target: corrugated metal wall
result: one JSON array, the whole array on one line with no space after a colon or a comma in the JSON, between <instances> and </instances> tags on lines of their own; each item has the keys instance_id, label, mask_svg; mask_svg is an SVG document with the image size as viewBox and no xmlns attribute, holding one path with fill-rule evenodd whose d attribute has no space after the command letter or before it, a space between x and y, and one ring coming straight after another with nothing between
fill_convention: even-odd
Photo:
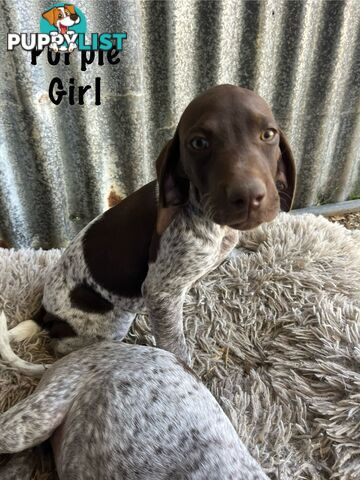
<instances>
[{"instance_id":1,"label":"corrugated metal wall","mask_svg":"<svg viewBox=\"0 0 360 480\"><path fill-rule=\"evenodd\" d=\"M270 103L280 124L289 137L298 164L299 176L296 206L300 207L352 198L360 195L360 6L358 0L340 1L289 1L283 0L245 1L235 0L213 1L120 1L80 0L75 2L87 18L88 32L128 32L119 66L91 65L81 73L78 52L71 55L71 65L49 66L44 52L35 67L30 64L30 54L18 48L11 52L6 51L6 32L38 32L41 13L52 6L51 1L1 0L0 31L0 112L0 236L12 246L52 247L65 245L89 220L108 207L113 198L128 194L154 177L154 161L164 142L170 137L185 106L198 93L216 83L233 83L254 89ZM101 106L95 106L91 94L84 106L53 105L48 98L49 83L55 75L66 81L73 76L79 85L94 84L95 77L101 76Z\"/></svg>"}]
</instances>

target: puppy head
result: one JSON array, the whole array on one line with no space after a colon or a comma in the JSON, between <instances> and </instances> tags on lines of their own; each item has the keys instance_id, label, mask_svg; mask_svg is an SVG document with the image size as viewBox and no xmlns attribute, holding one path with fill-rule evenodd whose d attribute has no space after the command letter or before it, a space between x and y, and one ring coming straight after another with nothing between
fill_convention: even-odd
<instances>
[{"instance_id":1,"label":"puppy head","mask_svg":"<svg viewBox=\"0 0 360 480\"><path fill-rule=\"evenodd\" d=\"M55 7L42 14L43 18L45 18L50 24L56 26L61 33L66 33L69 26L80 23L80 17L76 14L75 5L67 4L62 7Z\"/></svg>"},{"instance_id":2,"label":"puppy head","mask_svg":"<svg viewBox=\"0 0 360 480\"><path fill-rule=\"evenodd\" d=\"M265 101L252 91L231 85L222 85L210 89L193 100L183 113L174 137L160 154L157 164L160 193L160 202L162 206L176 206L187 202L191 183L197 199L205 214L215 222L221 225L227 225L240 230L253 228L264 222L272 221L280 209L287 211L291 208L295 187L295 163L289 146L285 138Z\"/></svg>"}]
</instances>

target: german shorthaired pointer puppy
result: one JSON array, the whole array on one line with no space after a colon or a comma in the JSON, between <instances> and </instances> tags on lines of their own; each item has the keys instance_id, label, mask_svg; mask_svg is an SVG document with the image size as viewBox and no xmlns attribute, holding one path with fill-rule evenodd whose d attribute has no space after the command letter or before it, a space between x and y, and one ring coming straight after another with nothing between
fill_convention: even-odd
<instances>
[{"instance_id":1,"label":"german shorthaired pointer puppy","mask_svg":"<svg viewBox=\"0 0 360 480\"><path fill-rule=\"evenodd\" d=\"M58 353L65 354L100 339L119 340L125 336L136 314L145 310L149 314L157 346L173 352L182 360L189 361L183 331L182 308L185 294L192 284L223 261L238 241L238 231L250 229L274 219L280 208L285 211L290 210L295 188L295 166L290 147L265 101L252 91L232 85L221 85L210 89L193 100L183 113L173 138L162 150L156 164L157 180L146 185L94 220L79 233L66 250L46 279L41 312L34 318L40 325L48 330ZM38 374L41 367L27 367L27 373Z\"/></svg>"},{"instance_id":2,"label":"german shorthaired pointer puppy","mask_svg":"<svg viewBox=\"0 0 360 480\"><path fill-rule=\"evenodd\" d=\"M43 376L35 392L0 416L0 453L13 453L23 451L41 443L50 437L60 480L182 480L264 480L268 478L246 449L227 417L211 394L191 370L181 364L172 353L152 347L128 345L120 342L100 342L95 345L76 351L56 362ZM13 472L8 467L6 479L17 478L15 474L22 466L14 461Z\"/></svg>"}]
</instances>

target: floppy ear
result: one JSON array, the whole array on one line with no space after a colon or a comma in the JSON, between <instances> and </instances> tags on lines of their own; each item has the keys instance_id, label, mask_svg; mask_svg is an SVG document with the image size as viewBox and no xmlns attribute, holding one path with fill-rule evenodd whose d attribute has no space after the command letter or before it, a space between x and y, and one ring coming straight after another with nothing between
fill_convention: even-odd
<instances>
[{"instance_id":1,"label":"floppy ear","mask_svg":"<svg viewBox=\"0 0 360 480\"><path fill-rule=\"evenodd\" d=\"M280 199L280 206L281 210L287 212L291 209L293 202L295 193L296 181L296 167L294 158L288 142L282 131L280 129L280 143L281 157L278 162L278 167L277 174L275 179Z\"/></svg>"},{"instance_id":2,"label":"floppy ear","mask_svg":"<svg viewBox=\"0 0 360 480\"><path fill-rule=\"evenodd\" d=\"M51 25L55 25L55 20L56 22L55 15L56 8L53 8L42 14L42 17L46 19Z\"/></svg>"},{"instance_id":3,"label":"floppy ear","mask_svg":"<svg viewBox=\"0 0 360 480\"><path fill-rule=\"evenodd\" d=\"M156 169L159 188L159 203L160 207L165 208L179 206L183 205L187 202L189 194L189 181L184 172L180 164L180 148L178 131L176 131L172 140L169 141L162 150L156 162Z\"/></svg>"},{"instance_id":4,"label":"floppy ear","mask_svg":"<svg viewBox=\"0 0 360 480\"><path fill-rule=\"evenodd\" d=\"M159 204L156 229L158 236L161 236L172 221L179 208L187 202L189 194L189 181L184 173L180 163L180 150L178 130L174 134L173 139L168 142L162 150L156 162L156 169L159 188Z\"/></svg>"},{"instance_id":5,"label":"floppy ear","mask_svg":"<svg viewBox=\"0 0 360 480\"><path fill-rule=\"evenodd\" d=\"M73 4L65 4L64 7L65 9L69 10L70 14L76 14L75 7Z\"/></svg>"}]
</instances>

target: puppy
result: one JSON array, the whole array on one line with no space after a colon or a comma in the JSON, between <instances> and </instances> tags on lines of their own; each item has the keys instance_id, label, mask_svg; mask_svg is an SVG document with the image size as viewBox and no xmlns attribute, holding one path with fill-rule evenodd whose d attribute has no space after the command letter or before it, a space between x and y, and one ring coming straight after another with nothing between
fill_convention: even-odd
<instances>
[{"instance_id":1,"label":"puppy","mask_svg":"<svg viewBox=\"0 0 360 480\"><path fill-rule=\"evenodd\" d=\"M295 165L291 150L270 109L263 99L250 90L230 85L221 85L212 88L195 98L186 109L172 138L160 153L156 163L157 180L146 185L94 220L79 233L46 278L41 310L35 315L34 331L40 327L48 330L57 353L63 355L101 339L120 340L125 336L136 314L144 311L148 313L155 337L158 346L174 353L185 362L190 362L183 331L182 307L186 292L192 284L223 261L237 243L239 231L255 228L262 223L272 221L280 209L288 211L291 207L295 189ZM24 365L29 374L39 374L39 367ZM0 348L0 354L5 358L6 352Z\"/></svg>"},{"instance_id":2,"label":"puppy","mask_svg":"<svg viewBox=\"0 0 360 480\"><path fill-rule=\"evenodd\" d=\"M151 347L130 345L122 343L101 342L96 345L79 350L56 362L43 376L35 392L0 416L0 453L18 453L51 438L59 480L114 480L118 479L139 480L226 480L264 480L268 478L244 446L230 422L214 398L192 371L182 365L171 353ZM9 466L6 471L9 479L12 475Z\"/></svg>"}]
</instances>

